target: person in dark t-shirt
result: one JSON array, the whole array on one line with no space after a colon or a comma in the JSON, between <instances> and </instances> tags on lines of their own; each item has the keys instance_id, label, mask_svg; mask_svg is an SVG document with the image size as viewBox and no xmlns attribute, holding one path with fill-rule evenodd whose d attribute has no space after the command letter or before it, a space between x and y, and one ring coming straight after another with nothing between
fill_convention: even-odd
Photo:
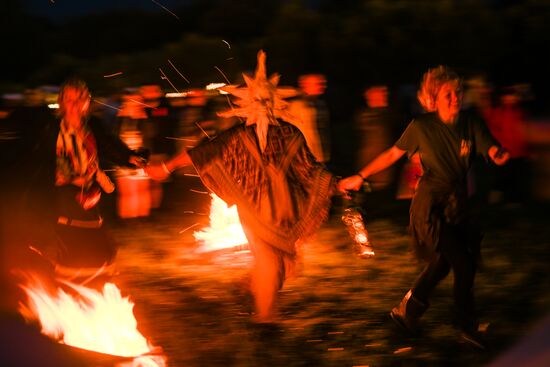
<instances>
[{"instance_id":1,"label":"person in dark t-shirt","mask_svg":"<svg viewBox=\"0 0 550 367\"><path fill-rule=\"evenodd\" d=\"M416 254L428 263L398 306L389 313L398 325L411 332L416 331L419 319L428 307L429 296L438 283L446 277L452 268L454 275L454 299L462 340L481 349L485 348L477 332L478 326L474 311L473 288L482 233L469 220L467 205L467 173L477 153L502 166L509 159L509 153L500 147L481 120L460 110L462 102L462 86L459 76L443 65L425 72L418 97L427 112L414 119L395 144L364 167L355 175L342 179L338 185L340 191L345 193L349 190L358 190L366 178L389 167L406 153L410 156L419 153L423 174L417 186L410 208L410 230Z\"/></svg>"}]
</instances>

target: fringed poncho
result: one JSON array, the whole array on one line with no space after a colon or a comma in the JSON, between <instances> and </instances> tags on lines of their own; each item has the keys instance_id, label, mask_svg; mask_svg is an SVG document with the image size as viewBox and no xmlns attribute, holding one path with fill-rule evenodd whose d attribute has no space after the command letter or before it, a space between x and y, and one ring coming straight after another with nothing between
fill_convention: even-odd
<instances>
[{"instance_id":1,"label":"fringed poncho","mask_svg":"<svg viewBox=\"0 0 550 367\"><path fill-rule=\"evenodd\" d=\"M260 151L253 126L237 125L210 141L205 141L188 152L204 184L229 205L237 204L241 224L257 238L290 255L294 255L296 241L313 233L327 217L334 185L333 177L322 164L318 163L308 149L302 133L293 125L280 121L280 126L270 125L267 136L267 145L264 152Z\"/></svg>"}]
</instances>

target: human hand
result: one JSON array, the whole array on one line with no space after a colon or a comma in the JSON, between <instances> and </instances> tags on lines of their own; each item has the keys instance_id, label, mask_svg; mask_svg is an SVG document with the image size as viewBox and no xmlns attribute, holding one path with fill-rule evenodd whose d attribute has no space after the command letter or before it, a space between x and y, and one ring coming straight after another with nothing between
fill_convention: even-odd
<instances>
[{"instance_id":1,"label":"human hand","mask_svg":"<svg viewBox=\"0 0 550 367\"><path fill-rule=\"evenodd\" d=\"M144 169L148 176L155 180L160 181L166 180L170 175L171 172L167 169L165 164L162 162L160 163L147 165Z\"/></svg>"},{"instance_id":2,"label":"human hand","mask_svg":"<svg viewBox=\"0 0 550 367\"><path fill-rule=\"evenodd\" d=\"M363 177L362 177L357 174L357 175L350 176L339 181L337 185L338 190L343 194L345 198L349 198L348 191L351 190L355 191L359 190L364 181Z\"/></svg>"},{"instance_id":3,"label":"human hand","mask_svg":"<svg viewBox=\"0 0 550 367\"><path fill-rule=\"evenodd\" d=\"M491 146L488 152L490 157L495 164L500 166L505 164L508 161L510 157L510 153L504 148L500 148L496 146Z\"/></svg>"},{"instance_id":4,"label":"human hand","mask_svg":"<svg viewBox=\"0 0 550 367\"><path fill-rule=\"evenodd\" d=\"M143 168L146 166L147 162L148 161L144 158L139 156L133 156L135 155L129 157L129 163L137 167L138 168Z\"/></svg>"}]
</instances>

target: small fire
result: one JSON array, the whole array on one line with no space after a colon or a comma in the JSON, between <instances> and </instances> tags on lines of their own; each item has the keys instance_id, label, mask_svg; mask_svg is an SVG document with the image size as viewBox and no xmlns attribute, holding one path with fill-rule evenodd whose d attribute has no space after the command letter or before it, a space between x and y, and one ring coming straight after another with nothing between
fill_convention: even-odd
<instances>
[{"instance_id":1,"label":"small fire","mask_svg":"<svg viewBox=\"0 0 550 367\"><path fill-rule=\"evenodd\" d=\"M35 279L31 284L22 287L29 297L29 306L21 306L21 312L28 320L38 320L42 328L42 333L61 343L87 350L123 357L133 357L132 363L122 365L136 367L166 367L165 358L155 349L137 329L137 322L133 313L134 304L126 297L122 297L120 291L114 283L105 283L102 292L69 282L62 283L77 294L73 296L58 287L54 293L47 290L43 283Z\"/></svg>"},{"instance_id":2,"label":"small fire","mask_svg":"<svg viewBox=\"0 0 550 367\"><path fill-rule=\"evenodd\" d=\"M228 207L224 201L215 194L211 194L212 199L210 213L210 226L200 231L194 233L194 238L202 244L198 251L203 252L211 251L234 247L247 244L247 240L241 225L238 214L237 209L235 205Z\"/></svg>"}]
</instances>

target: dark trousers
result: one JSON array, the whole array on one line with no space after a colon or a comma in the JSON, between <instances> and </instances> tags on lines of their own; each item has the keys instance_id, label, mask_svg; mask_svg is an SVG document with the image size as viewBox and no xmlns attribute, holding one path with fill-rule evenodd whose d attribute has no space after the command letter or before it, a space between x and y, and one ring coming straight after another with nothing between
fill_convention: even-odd
<instances>
[{"instance_id":1,"label":"dark trousers","mask_svg":"<svg viewBox=\"0 0 550 367\"><path fill-rule=\"evenodd\" d=\"M62 247L59 256L58 263L63 266L79 268L98 268L105 264L110 264L115 258L117 248L116 244L103 228L96 228L92 229L84 228L80 228L57 224L55 230Z\"/></svg>"},{"instance_id":2,"label":"dark trousers","mask_svg":"<svg viewBox=\"0 0 550 367\"><path fill-rule=\"evenodd\" d=\"M475 327L476 320L474 310L473 286L477 268L477 256L471 249L465 241L461 241L460 236L456 229L451 226L444 224L441 230L439 249L415 281L412 290L412 294L417 298L427 304L430 295L433 290L449 273L452 268L454 276L453 294L456 314L459 325L462 329L470 330Z\"/></svg>"}]
</instances>

